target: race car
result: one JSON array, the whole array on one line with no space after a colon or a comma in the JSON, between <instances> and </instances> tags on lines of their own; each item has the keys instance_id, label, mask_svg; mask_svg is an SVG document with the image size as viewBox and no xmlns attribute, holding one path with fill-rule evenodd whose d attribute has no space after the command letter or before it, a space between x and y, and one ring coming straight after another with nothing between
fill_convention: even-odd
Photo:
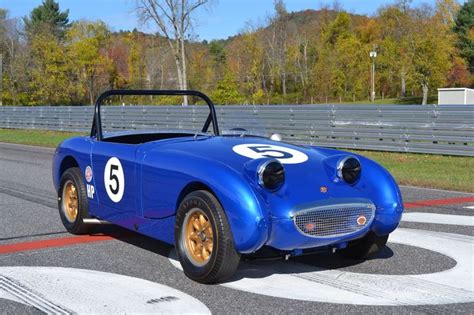
<instances>
[{"instance_id":1,"label":"race car","mask_svg":"<svg viewBox=\"0 0 474 315\"><path fill-rule=\"evenodd\" d=\"M254 136L242 128L221 133L213 103L205 94L195 91L128 90L113 90L101 94L96 103L91 135L71 138L60 144L56 150L53 161L53 180L58 196L59 214L66 229L73 234L88 233L91 219L106 221L174 245L184 273L190 278L200 283L215 283L224 281L233 275L237 268L242 255L250 255L269 249L286 257L295 256L322 250L334 251L352 259L365 259L385 246L389 235L399 224L403 210L401 193L393 177L382 167L373 161L362 156L332 149L286 143L277 137ZM134 130L103 132L101 120L101 106L108 97L129 96L198 96L210 109L201 131L175 130Z\"/></svg>"}]
</instances>

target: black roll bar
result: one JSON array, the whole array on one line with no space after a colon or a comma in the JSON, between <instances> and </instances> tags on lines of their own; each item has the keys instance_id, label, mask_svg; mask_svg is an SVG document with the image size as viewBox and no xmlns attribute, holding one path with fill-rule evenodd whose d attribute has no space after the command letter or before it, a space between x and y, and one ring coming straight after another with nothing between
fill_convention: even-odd
<instances>
[{"instance_id":1,"label":"black roll bar","mask_svg":"<svg viewBox=\"0 0 474 315\"><path fill-rule=\"evenodd\" d=\"M204 100L207 104L210 110L210 112L203 127L202 132L207 132L210 124L212 123L214 134L219 135L219 131L216 113L214 105L210 98L208 96L201 92L193 90L110 90L101 94L98 98L95 104L95 109L93 122L91 132L91 137L95 136L98 141L102 141L103 137L101 121L100 107L105 99L111 96L156 96L164 95L169 96L195 96Z\"/></svg>"}]
</instances>

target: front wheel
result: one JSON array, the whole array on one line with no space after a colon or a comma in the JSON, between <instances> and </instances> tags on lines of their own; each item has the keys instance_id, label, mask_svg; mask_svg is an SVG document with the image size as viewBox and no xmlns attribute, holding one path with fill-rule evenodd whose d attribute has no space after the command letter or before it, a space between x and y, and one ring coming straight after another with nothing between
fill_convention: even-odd
<instances>
[{"instance_id":1,"label":"front wheel","mask_svg":"<svg viewBox=\"0 0 474 315\"><path fill-rule=\"evenodd\" d=\"M232 234L222 207L217 199L209 191L200 190L188 194L181 203L177 212L175 230L175 242L177 255L185 274L190 278L198 282L207 284L220 282L232 276L237 268L241 257L235 248Z\"/></svg>"},{"instance_id":2,"label":"front wheel","mask_svg":"<svg viewBox=\"0 0 474 315\"><path fill-rule=\"evenodd\" d=\"M89 230L89 226L83 222L83 219L88 217L88 202L86 194L86 190L82 178L82 174L79 168L75 167L66 170L61 177L58 193L58 203L59 213L63 224L67 231L73 234L86 234Z\"/></svg>"},{"instance_id":3,"label":"front wheel","mask_svg":"<svg viewBox=\"0 0 474 315\"><path fill-rule=\"evenodd\" d=\"M369 232L367 235L360 239L353 241L349 243L348 247L338 252L343 255L342 256L346 258L362 260L367 258L372 255L384 248L388 240L389 235L381 236L377 236L374 232Z\"/></svg>"}]
</instances>

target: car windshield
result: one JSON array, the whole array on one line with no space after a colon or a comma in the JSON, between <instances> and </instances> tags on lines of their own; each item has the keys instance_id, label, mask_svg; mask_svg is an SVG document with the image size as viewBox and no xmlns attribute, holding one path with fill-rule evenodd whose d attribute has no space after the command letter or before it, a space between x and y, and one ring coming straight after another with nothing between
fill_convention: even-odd
<instances>
[{"instance_id":1,"label":"car windshield","mask_svg":"<svg viewBox=\"0 0 474 315\"><path fill-rule=\"evenodd\" d=\"M223 136L257 136L264 137L268 136L266 128L265 122L261 116L258 116L254 106L232 106L216 106L218 122Z\"/></svg>"},{"instance_id":2,"label":"car windshield","mask_svg":"<svg viewBox=\"0 0 474 315\"><path fill-rule=\"evenodd\" d=\"M183 96L126 96L118 97L114 96L107 99L107 102L101 106L101 114L102 130L105 137L112 132L131 131L136 130L149 132L156 131L171 131L196 134L202 134L205 125L210 113L209 107L201 100L191 96L188 97L188 102L192 105L184 106L182 104ZM206 134L213 134L212 123L207 130Z\"/></svg>"},{"instance_id":3,"label":"car windshield","mask_svg":"<svg viewBox=\"0 0 474 315\"><path fill-rule=\"evenodd\" d=\"M101 106L101 118L104 137L111 133L136 130L149 132L158 131L170 131L197 134L203 134L203 129L210 112L209 107L200 100L194 97L188 97L189 106L182 106L183 97L153 96L125 96L119 97L109 97L106 103ZM221 135L226 136L270 136L266 131L265 122L262 117L257 115L254 106L222 106L216 105L217 118ZM212 123L205 134L213 135Z\"/></svg>"}]
</instances>

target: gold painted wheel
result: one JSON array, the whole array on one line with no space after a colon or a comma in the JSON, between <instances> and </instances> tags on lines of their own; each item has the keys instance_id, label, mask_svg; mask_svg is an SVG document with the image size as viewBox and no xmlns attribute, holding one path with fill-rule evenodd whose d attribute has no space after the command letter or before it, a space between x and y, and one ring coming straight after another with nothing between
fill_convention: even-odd
<instances>
[{"instance_id":1,"label":"gold painted wheel","mask_svg":"<svg viewBox=\"0 0 474 315\"><path fill-rule=\"evenodd\" d=\"M210 260L214 245L213 233L211 223L206 214L201 209L194 208L188 212L185 218L182 231L183 231L182 239L184 242L186 254L193 263L198 266L203 266Z\"/></svg>"},{"instance_id":2,"label":"gold painted wheel","mask_svg":"<svg viewBox=\"0 0 474 315\"><path fill-rule=\"evenodd\" d=\"M72 181L68 180L64 186L62 197L62 206L64 214L68 221L72 223L76 221L78 214L78 192L76 187Z\"/></svg>"}]
</instances>

